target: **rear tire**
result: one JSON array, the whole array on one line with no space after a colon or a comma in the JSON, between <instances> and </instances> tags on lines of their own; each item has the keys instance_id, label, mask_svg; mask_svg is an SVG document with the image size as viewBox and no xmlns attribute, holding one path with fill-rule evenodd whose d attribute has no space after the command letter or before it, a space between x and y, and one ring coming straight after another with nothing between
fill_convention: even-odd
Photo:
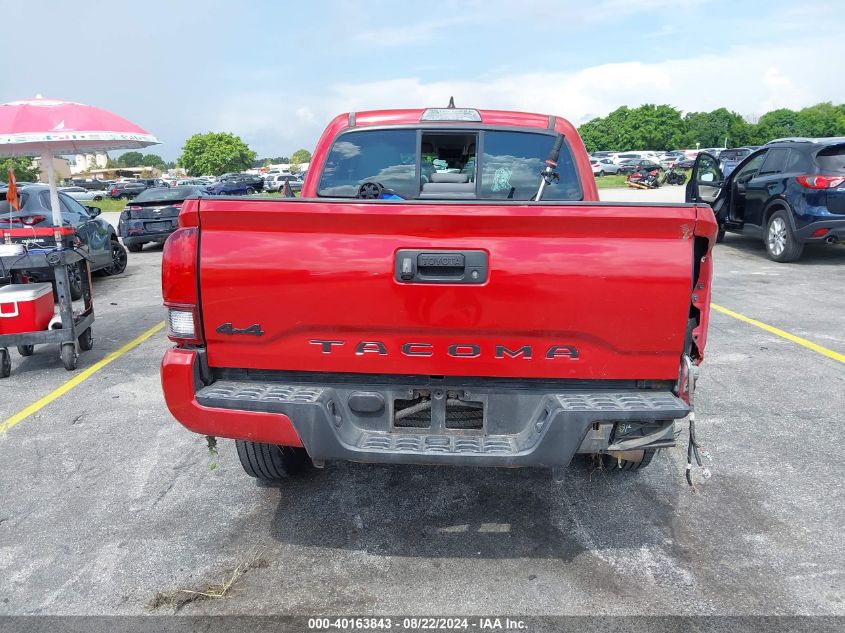
<instances>
[{"instance_id":1,"label":"rear tire","mask_svg":"<svg viewBox=\"0 0 845 633\"><path fill-rule=\"evenodd\" d=\"M716 239L716 243L722 243L724 240L726 230L724 226L720 224L718 228Z\"/></svg>"},{"instance_id":2,"label":"rear tire","mask_svg":"<svg viewBox=\"0 0 845 633\"><path fill-rule=\"evenodd\" d=\"M34 351L34 345L30 344L31 345L18 345L17 348L18 353L23 357L28 357L33 355Z\"/></svg>"},{"instance_id":3,"label":"rear tire","mask_svg":"<svg viewBox=\"0 0 845 633\"><path fill-rule=\"evenodd\" d=\"M121 274L126 270L128 259L126 249L116 240L111 240L111 264L103 269L102 270L103 274L107 276L112 276Z\"/></svg>"},{"instance_id":4,"label":"rear tire","mask_svg":"<svg viewBox=\"0 0 845 633\"><path fill-rule=\"evenodd\" d=\"M770 259L782 263L795 261L800 258L803 251L804 245L798 241L791 229L787 212L783 210L777 210L769 219L764 239L766 250Z\"/></svg>"},{"instance_id":5,"label":"rear tire","mask_svg":"<svg viewBox=\"0 0 845 633\"><path fill-rule=\"evenodd\" d=\"M618 474L624 472L628 472L637 471L646 467L651 463L657 450L653 450L630 451L629 453L642 455L637 459L635 455L633 459L620 459L614 456L606 454L597 454L597 460L600 468L605 471L611 474Z\"/></svg>"},{"instance_id":6,"label":"rear tire","mask_svg":"<svg viewBox=\"0 0 845 633\"><path fill-rule=\"evenodd\" d=\"M74 301L80 300L83 296L82 283L82 272L78 263L68 265L67 272L68 272L69 286L68 290L71 298Z\"/></svg>"},{"instance_id":7,"label":"rear tire","mask_svg":"<svg viewBox=\"0 0 845 633\"><path fill-rule=\"evenodd\" d=\"M311 461L304 448L281 446L240 440L236 440L236 446L239 459L244 471L250 476L265 481L280 481L309 469Z\"/></svg>"},{"instance_id":8,"label":"rear tire","mask_svg":"<svg viewBox=\"0 0 845 633\"><path fill-rule=\"evenodd\" d=\"M126 246L129 252L136 253L137 253L141 252L143 248L143 244L141 243L138 243L134 244L130 244Z\"/></svg>"},{"instance_id":9,"label":"rear tire","mask_svg":"<svg viewBox=\"0 0 845 633\"><path fill-rule=\"evenodd\" d=\"M11 373L11 356L7 348L0 348L0 378L4 378L8 377Z\"/></svg>"}]
</instances>

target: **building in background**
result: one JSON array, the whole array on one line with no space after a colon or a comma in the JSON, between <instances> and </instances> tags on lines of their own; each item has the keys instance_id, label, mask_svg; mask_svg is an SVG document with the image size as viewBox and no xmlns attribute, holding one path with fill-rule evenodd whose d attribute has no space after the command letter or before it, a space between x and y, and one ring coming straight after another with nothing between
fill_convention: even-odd
<instances>
[{"instance_id":1,"label":"building in background","mask_svg":"<svg viewBox=\"0 0 845 633\"><path fill-rule=\"evenodd\" d=\"M67 159L60 157L54 157L52 160L56 181L60 183L63 180L71 177L72 171L71 162ZM45 183L49 182L46 164L42 165L41 157L33 158L32 166L39 170L39 180Z\"/></svg>"},{"instance_id":2,"label":"building in background","mask_svg":"<svg viewBox=\"0 0 845 633\"><path fill-rule=\"evenodd\" d=\"M108 166L108 155L105 153L97 153L95 154L77 154L71 161L71 174L76 175L90 172L91 170L104 169Z\"/></svg>"},{"instance_id":3,"label":"building in background","mask_svg":"<svg viewBox=\"0 0 845 633\"><path fill-rule=\"evenodd\" d=\"M140 179L159 178L162 172L158 168L147 166L141 167L115 167L99 169L91 169L84 173L85 177L95 178L103 180L113 180L119 178L135 178Z\"/></svg>"}]
</instances>

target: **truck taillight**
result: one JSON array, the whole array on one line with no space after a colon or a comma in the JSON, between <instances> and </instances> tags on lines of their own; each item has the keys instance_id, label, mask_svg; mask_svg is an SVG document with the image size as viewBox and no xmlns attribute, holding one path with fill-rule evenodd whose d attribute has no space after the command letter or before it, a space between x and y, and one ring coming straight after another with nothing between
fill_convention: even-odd
<instances>
[{"instance_id":1,"label":"truck taillight","mask_svg":"<svg viewBox=\"0 0 845 633\"><path fill-rule=\"evenodd\" d=\"M841 176L813 175L796 176L797 182L806 188L813 189L827 189L836 188L845 183L845 177Z\"/></svg>"},{"instance_id":2,"label":"truck taillight","mask_svg":"<svg viewBox=\"0 0 845 633\"><path fill-rule=\"evenodd\" d=\"M197 340L197 331L195 315L195 311L170 307L168 310L168 334L170 338L176 342L187 342Z\"/></svg>"},{"instance_id":3,"label":"truck taillight","mask_svg":"<svg viewBox=\"0 0 845 633\"><path fill-rule=\"evenodd\" d=\"M162 263L162 293L165 306L168 310L168 337L177 344L204 345L199 307L197 282L198 229L194 227L178 228L165 242Z\"/></svg>"}]
</instances>

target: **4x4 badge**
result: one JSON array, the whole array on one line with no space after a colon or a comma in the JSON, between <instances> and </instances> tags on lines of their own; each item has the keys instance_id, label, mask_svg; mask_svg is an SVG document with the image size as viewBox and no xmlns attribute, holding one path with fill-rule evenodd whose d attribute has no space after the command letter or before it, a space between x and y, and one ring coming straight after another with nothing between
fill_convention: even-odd
<instances>
[{"instance_id":1,"label":"4x4 badge","mask_svg":"<svg viewBox=\"0 0 845 633\"><path fill-rule=\"evenodd\" d=\"M260 324L255 324L243 329L239 328L234 328L231 322L222 324L216 328L216 332L228 335L233 335L237 334L244 335L262 336L264 332L261 328Z\"/></svg>"}]
</instances>

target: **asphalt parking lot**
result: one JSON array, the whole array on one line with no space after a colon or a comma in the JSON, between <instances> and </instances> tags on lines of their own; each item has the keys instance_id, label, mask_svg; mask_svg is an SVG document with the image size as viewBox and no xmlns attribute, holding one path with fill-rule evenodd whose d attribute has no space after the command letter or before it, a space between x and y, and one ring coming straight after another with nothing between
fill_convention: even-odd
<instances>
[{"instance_id":1,"label":"asphalt parking lot","mask_svg":"<svg viewBox=\"0 0 845 633\"><path fill-rule=\"evenodd\" d=\"M160 330L0 436L0 614L124 614L173 613L173 605L151 606L156 596L221 582L244 560L260 559L222 599L198 600L180 606L185 614L363 614L367 613L466 614L845 615L845 546L842 538L843 462L840 431L845 420L845 364L725 314L713 311L706 359L697 390L698 437L714 456L712 477L692 493L683 480L684 457L680 447L662 453L651 467L631 477L610 477L579 461L563 472L337 464L279 487L260 486L241 472L232 442L222 440L215 470L204 440L172 421L162 399L157 368L168 341ZM809 249L795 265L769 262L761 243L729 234L715 252L714 303L845 354L845 247ZM80 356L80 372L160 323L160 247L130 255L126 275L96 280L95 349ZM13 354L13 376L0 382L0 424L69 380L51 348L39 348L30 359ZM604 190L606 199L682 196L680 187L654 192Z\"/></svg>"}]
</instances>

